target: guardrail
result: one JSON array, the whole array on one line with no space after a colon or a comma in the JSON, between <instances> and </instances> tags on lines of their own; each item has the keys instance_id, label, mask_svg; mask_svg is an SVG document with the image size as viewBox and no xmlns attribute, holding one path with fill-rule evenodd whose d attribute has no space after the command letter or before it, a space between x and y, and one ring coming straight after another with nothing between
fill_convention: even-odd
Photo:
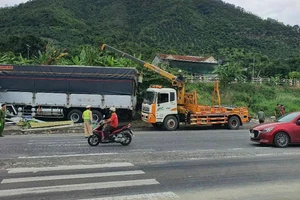
<instances>
[{"instance_id":1,"label":"guardrail","mask_svg":"<svg viewBox=\"0 0 300 200\"><path fill-rule=\"evenodd\" d=\"M289 86L300 87L300 80L296 79L279 79L263 78L252 78L252 82L254 83L261 84L271 84L269 83L276 85L282 85Z\"/></svg>"},{"instance_id":2,"label":"guardrail","mask_svg":"<svg viewBox=\"0 0 300 200\"><path fill-rule=\"evenodd\" d=\"M300 80L298 79L281 79L267 78L263 78L257 77L259 78L252 78L251 82L255 84L270 84L282 86L300 87ZM208 76L191 76L189 77L185 77L185 79L186 81L191 83L204 82L212 82L219 81L219 79L218 77ZM231 83L238 83L238 81L236 80ZM248 81L244 80L242 81L245 83ZM241 82L240 80L239 82Z\"/></svg>"}]
</instances>

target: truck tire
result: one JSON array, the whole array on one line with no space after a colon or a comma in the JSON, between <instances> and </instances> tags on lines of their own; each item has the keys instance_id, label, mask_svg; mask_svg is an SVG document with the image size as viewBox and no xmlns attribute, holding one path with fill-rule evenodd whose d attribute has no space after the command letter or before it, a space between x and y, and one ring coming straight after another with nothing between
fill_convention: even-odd
<instances>
[{"instance_id":1,"label":"truck tire","mask_svg":"<svg viewBox=\"0 0 300 200\"><path fill-rule=\"evenodd\" d=\"M167 116L164 120L163 124L163 128L168 131L173 131L177 129L179 124L178 119L174 116Z\"/></svg>"},{"instance_id":2,"label":"truck tire","mask_svg":"<svg viewBox=\"0 0 300 200\"><path fill-rule=\"evenodd\" d=\"M80 110L74 109L70 111L67 116L67 119L73 121L74 123L78 123L82 122L82 114L83 114Z\"/></svg>"},{"instance_id":3,"label":"truck tire","mask_svg":"<svg viewBox=\"0 0 300 200\"><path fill-rule=\"evenodd\" d=\"M239 117L235 116L231 116L228 121L227 127L232 130L238 130L240 126L241 122L240 124L240 120Z\"/></svg>"},{"instance_id":4,"label":"truck tire","mask_svg":"<svg viewBox=\"0 0 300 200\"><path fill-rule=\"evenodd\" d=\"M93 122L98 123L102 120L103 116L101 112L97 110L92 110L93 120Z\"/></svg>"}]
</instances>

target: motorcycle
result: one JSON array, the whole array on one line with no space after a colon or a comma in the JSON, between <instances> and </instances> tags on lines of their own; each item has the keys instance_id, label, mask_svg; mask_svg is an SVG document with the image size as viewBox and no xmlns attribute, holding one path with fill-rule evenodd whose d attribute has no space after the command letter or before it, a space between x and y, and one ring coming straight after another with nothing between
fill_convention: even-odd
<instances>
[{"instance_id":1,"label":"motorcycle","mask_svg":"<svg viewBox=\"0 0 300 200\"><path fill-rule=\"evenodd\" d=\"M98 126L97 126L93 129L93 133L88 139L88 144L91 146L96 146L100 143L119 143L125 146L129 145L131 142L133 137L133 133L131 129L130 130L131 124L123 125L118 126L117 128L110 133L106 141L101 139L104 138L104 126L105 128L104 120L101 121L100 122Z\"/></svg>"}]
</instances>

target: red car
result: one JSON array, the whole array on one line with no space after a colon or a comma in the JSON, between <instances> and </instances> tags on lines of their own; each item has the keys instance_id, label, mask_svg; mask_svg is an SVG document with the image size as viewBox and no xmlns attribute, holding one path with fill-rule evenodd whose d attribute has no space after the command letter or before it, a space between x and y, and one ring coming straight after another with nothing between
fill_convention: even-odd
<instances>
[{"instance_id":1,"label":"red car","mask_svg":"<svg viewBox=\"0 0 300 200\"><path fill-rule=\"evenodd\" d=\"M287 114L278 119L276 122L260 124L255 126L250 129L250 137L251 141L257 142L263 144L268 144L273 145L273 144L278 147L286 147L290 144L293 144L300 143L300 112L292 112L294 113Z\"/></svg>"}]
</instances>

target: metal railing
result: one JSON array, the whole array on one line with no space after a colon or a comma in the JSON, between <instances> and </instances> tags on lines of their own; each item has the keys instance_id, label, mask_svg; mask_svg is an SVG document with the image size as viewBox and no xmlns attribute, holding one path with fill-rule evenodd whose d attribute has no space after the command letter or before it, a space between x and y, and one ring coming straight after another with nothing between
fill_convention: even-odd
<instances>
[{"instance_id":1,"label":"metal railing","mask_svg":"<svg viewBox=\"0 0 300 200\"><path fill-rule=\"evenodd\" d=\"M283 86L300 87L300 79L287 79L271 78L267 78L255 77L257 78L252 78L251 82L255 84L263 84L274 85ZM203 82L212 82L219 81L219 78L215 76L188 76L190 77L185 77L185 81L188 82L192 83ZM250 82L246 80L240 81L236 80L231 83L233 83L244 82L242 83Z\"/></svg>"}]
</instances>

